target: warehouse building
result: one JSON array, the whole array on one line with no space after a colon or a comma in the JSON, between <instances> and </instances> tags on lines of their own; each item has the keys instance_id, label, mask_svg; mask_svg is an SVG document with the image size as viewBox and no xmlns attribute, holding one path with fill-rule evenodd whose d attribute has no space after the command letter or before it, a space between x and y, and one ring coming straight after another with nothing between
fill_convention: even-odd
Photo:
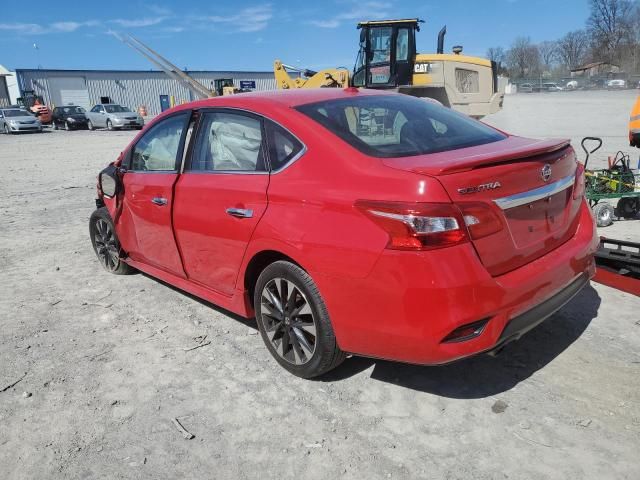
<instances>
[{"instance_id":1,"label":"warehouse building","mask_svg":"<svg viewBox=\"0 0 640 480\"><path fill-rule=\"evenodd\" d=\"M0 64L0 107L5 107L10 106L11 102L7 80L7 77L11 76L11 72L10 72L4 67Z\"/></svg>"},{"instance_id":2,"label":"warehouse building","mask_svg":"<svg viewBox=\"0 0 640 480\"><path fill-rule=\"evenodd\" d=\"M21 95L30 90L36 95L42 96L46 104L55 106L72 104L81 106L88 109L99 103L117 103L130 107L133 111L144 105L149 115L155 115L175 104L179 104L198 99L182 84L160 71L70 70L16 69L16 76ZM273 72L207 71L187 71L188 75L210 89L214 89L215 80L224 79L232 79L235 87L252 90L271 90L276 88Z\"/></svg>"}]
</instances>

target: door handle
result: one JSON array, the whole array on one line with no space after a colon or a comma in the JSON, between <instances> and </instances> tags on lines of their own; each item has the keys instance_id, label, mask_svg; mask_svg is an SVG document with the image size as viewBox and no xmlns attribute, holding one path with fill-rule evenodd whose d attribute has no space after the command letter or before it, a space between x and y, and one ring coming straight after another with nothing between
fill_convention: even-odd
<instances>
[{"instance_id":1,"label":"door handle","mask_svg":"<svg viewBox=\"0 0 640 480\"><path fill-rule=\"evenodd\" d=\"M153 198L152 198L151 202L159 206L163 206L167 205L167 199L165 198L159 197L155 197Z\"/></svg>"},{"instance_id":2,"label":"door handle","mask_svg":"<svg viewBox=\"0 0 640 480\"><path fill-rule=\"evenodd\" d=\"M253 215L253 210L249 209L233 208L228 208L227 210L226 208L226 213L232 216L239 218L251 218Z\"/></svg>"}]
</instances>

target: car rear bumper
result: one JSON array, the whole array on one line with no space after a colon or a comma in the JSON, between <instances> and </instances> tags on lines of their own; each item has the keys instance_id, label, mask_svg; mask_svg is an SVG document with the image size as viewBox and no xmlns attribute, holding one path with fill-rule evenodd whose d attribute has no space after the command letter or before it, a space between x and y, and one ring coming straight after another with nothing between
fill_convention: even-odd
<instances>
[{"instance_id":1,"label":"car rear bumper","mask_svg":"<svg viewBox=\"0 0 640 480\"><path fill-rule=\"evenodd\" d=\"M419 364L441 364L497 348L529 331L572 299L595 273L594 253L598 245L594 223L587 205L583 202L580 212L581 218L576 234L567 242L543 256L511 272L495 277L489 275L470 244L419 253L385 250L368 276L362 279L329 277L313 272L328 308L339 345L344 350L355 354ZM462 341L442 341L455 330L465 325L487 321L479 335Z\"/></svg>"}]
</instances>

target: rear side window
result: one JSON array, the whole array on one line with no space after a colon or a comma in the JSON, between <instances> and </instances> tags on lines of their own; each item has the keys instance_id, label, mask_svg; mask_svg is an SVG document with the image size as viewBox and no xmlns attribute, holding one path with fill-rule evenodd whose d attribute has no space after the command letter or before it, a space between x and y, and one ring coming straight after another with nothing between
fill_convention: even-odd
<instances>
[{"instance_id":1,"label":"rear side window","mask_svg":"<svg viewBox=\"0 0 640 480\"><path fill-rule=\"evenodd\" d=\"M271 170L275 171L279 170L285 166L297 156L301 153L304 147L301 142L285 129L274 123L268 121L267 129L269 140L269 157L271 165Z\"/></svg>"},{"instance_id":2,"label":"rear side window","mask_svg":"<svg viewBox=\"0 0 640 480\"><path fill-rule=\"evenodd\" d=\"M505 135L483 124L457 112L426 100L404 95L371 95L344 99L337 99L296 107L299 111L305 114L360 151L368 155L381 158L402 157L447 151L490 143L505 139Z\"/></svg>"},{"instance_id":3,"label":"rear side window","mask_svg":"<svg viewBox=\"0 0 640 480\"><path fill-rule=\"evenodd\" d=\"M198 135L192 155L191 170L202 171L247 172L266 171L264 156L263 139L261 121L253 116L235 113L215 112L203 113L200 124Z\"/></svg>"}]
</instances>

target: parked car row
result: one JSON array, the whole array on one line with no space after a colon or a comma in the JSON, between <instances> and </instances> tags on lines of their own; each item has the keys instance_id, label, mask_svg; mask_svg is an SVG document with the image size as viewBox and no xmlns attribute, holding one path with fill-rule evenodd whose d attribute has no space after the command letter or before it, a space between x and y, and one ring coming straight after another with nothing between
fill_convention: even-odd
<instances>
[{"instance_id":1,"label":"parked car row","mask_svg":"<svg viewBox=\"0 0 640 480\"><path fill-rule=\"evenodd\" d=\"M63 129L68 130L105 128L111 130L129 128L142 129L144 125L144 120L142 116L132 111L127 107L116 104L100 104L95 106L88 112L80 106L71 105L55 107L52 113L51 124L54 130ZM13 106L9 108L0 109L0 131L7 134L25 132L43 132L43 122L23 107Z\"/></svg>"},{"instance_id":2,"label":"parked car row","mask_svg":"<svg viewBox=\"0 0 640 480\"><path fill-rule=\"evenodd\" d=\"M603 89L612 90L620 90L630 88L640 88L640 82L636 81L629 81L622 79L592 79L587 84L581 83L577 80L569 80L562 86L554 82L534 83L524 83L517 85L517 91L520 93L547 92L582 90L586 89L591 90Z\"/></svg>"}]
</instances>

